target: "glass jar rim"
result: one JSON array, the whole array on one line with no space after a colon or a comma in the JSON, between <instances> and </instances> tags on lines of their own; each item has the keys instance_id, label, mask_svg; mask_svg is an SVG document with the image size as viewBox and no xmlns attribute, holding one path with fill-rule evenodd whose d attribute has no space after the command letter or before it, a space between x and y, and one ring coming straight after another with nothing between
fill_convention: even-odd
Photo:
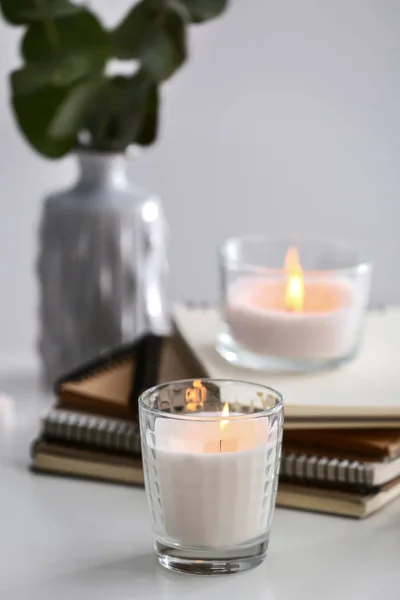
<instances>
[{"instance_id":1,"label":"glass jar rim","mask_svg":"<svg viewBox=\"0 0 400 600\"><path fill-rule=\"evenodd\" d=\"M284 267L280 268L256 265L240 258L236 259L232 258L227 255L229 247L235 246L239 247L246 243L275 243L286 241L288 245L302 244L316 242L314 243L328 244L339 249L341 248L351 251L358 252L356 247L339 238L321 235L308 235L284 233L282 234L248 234L240 236L235 236L225 239L219 247L219 253L224 262L229 260L231 269L233 264L238 268L257 274L281 276L285 274ZM372 261L368 258L364 258L346 267L338 268L312 269L304 269L304 278L334 276L355 273L361 274L370 272L372 268Z\"/></svg>"},{"instance_id":2,"label":"glass jar rim","mask_svg":"<svg viewBox=\"0 0 400 600\"><path fill-rule=\"evenodd\" d=\"M145 402L149 397L158 391L169 387L174 384L191 385L197 380L202 383L219 384L239 384L249 386L263 390L274 396L275 401L275 405L266 409L261 409L256 412L249 414L233 414L228 417L229 421L242 421L270 417L282 411L284 406L283 395L275 389L263 384L248 381L218 378L192 378L187 379L172 381L156 385L146 390L140 395L138 400L140 408L153 414L167 418L204 422L213 422L221 420L221 415L213 417L209 415L202 416L200 412L184 413L186 414L169 413L165 411L151 407Z\"/></svg>"}]
</instances>

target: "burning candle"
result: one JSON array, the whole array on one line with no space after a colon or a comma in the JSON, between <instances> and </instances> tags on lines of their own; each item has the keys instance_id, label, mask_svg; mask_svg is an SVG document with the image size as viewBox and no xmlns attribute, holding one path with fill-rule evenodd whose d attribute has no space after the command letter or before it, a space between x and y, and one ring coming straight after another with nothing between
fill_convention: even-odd
<instances>
[{"instance_id":1,"label":"burning candle","mask_svg":"<svg viewBox=\"0 0 400 600\"><path fill-rule=\"evenodd\" d=\"M188 383L185 395L185 411L174 413L171 406L164 418L158 417L149 429L144 423L151 424L141 403L141 421L146 483L159 550L165 553L165 544L171 548L192 548L190 556L205 557L207 549L213 551L212 556L217 559L219 550L233 557L232 549L243 555L243 547L262 546L268 535L274 503L282 422L281 405L277 393L266 388L261 392L261 399L256 393L256 385L233 382L215 382L215 388L219 390L218 404L224 400L222 411L217 409L215 398L209 400L209 392L200 380L167 384L169 396L165 393L166 387L160 386L162 395L171 399L171 392L178 397L184 384ZM230 400L235 400L231 411ZM231 394L238 387L238 394ZM234 399L240 395L240 403ZM232 397L226 400L223 395Z\"/></svg>"},{"instance_id":2,"label":"burning candle","mask_svg":"<svg viewBox=\"0 0 400 600\"><path fill-rule=\"evenodd\" d=\"M366 264L337 268L324 268L324 260L316 261L320 268L304 269L301 263L301 252L297 246L289 244L281 269L255 268L239 269L237 255L234 261L228 260L225 266L227 283L223 308L224 320L217 347L221 354L230 361L261 368L275 367L302 367L309 368L334 364L352 357L357 350L363 314L368 298L370 275L370 267ZM328 256L327 248L321 250L321 257ZM306 247L305 254L309 257L310 253ZM328 260L329 265L335 264L333 260Z\"/></svg>"},{"instance_id":3,"label":"burning candle","mask_svg":"<svg viewBox=\"0 0 400 600\"><path fill-rule=\"evenodd\" d=\"M220 417L229 415L229 406L226 402L224 412L216 418L215 413L203 412L200 420L187 421L184 427L167 419L159 420L155 429L158 476L165 528L167 535L181 544L215 548L243 543L260 535L265 527L262 519L264 476L267 464L266 451L268 440L268 431L264 424L247 421L235 421L236 413L226 420Z\"/></svg>"},{"instance_id":4,"label":"burning candle","mask_svg":"<svg viewBox=\"0 0 400 600\"><path fill-rule=\"evenodd\" d=\"M305 283L297 249L289 248L285 263L286 281L276 281L259 278L240 280L231 288L228 302L227 321L235 338L243 347L260 354L295 359L328 359L347 354L351 349L358 324L359 310L354 286L344 280L319 279Z\"/></svg>"}]
</instances>

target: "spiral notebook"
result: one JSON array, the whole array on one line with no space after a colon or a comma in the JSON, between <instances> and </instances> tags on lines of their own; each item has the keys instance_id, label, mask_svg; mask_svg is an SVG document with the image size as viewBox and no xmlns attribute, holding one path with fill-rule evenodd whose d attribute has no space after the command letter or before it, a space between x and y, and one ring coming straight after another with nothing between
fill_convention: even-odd
<instances>
[{"instance_id":1,"label":"spiral notebook","mask_svg":"<svg viewBox=\"0 0 400 600\"><path fill-rule=\"evenodd\" d=\"M282 452L280 474L281 480L299 483L306 483L315 485L322 484L334 487L365 489L372 488L385 484L394 479L400 477L400 457L391 461L375 462L366 462L358 460L336 458L290 452Z\"/></svg>"},{"instance_id":2,"label":"spiral notebook","mask_svg":"<svg viewBox=\"0 0 400 600\"><path fill-rule=\"evenodd\" d=\"M202 308L178 305L174 307L173 318L176 329L187 349L197 362L198 376L206 377L240 379L270 386L282 392L285 400L285 428L328 428L349 427L353 428L400 427L400 384L399 367L400 345L400 309L396 308L368 312L366 319L364 341L360 354L355 360L337 369L323 372L295 374L268 373L235 366L222 359L215 349L219 318L217 310L209 307Z\"/></svg>"},{"instance_id":3,"label":"spiral notebook","mask_svg":"<svg viewBox=\"0 0 400 600\"><path fill-rule=\"evenodd\" d=\"M105 450L109 449L128 454L140 455L141 449L140 433L138 424L128 421L57 409L52 409L42 418L42 425L40 434L42 438L50 442L59 442L73 444Z\"/></svg>"},{"instance_id":4,"label":"spiral notebook","mask_svg":"<svg viewBox=\"0 0 400 600\"><path fill-rule=\"evenodd\" d=\"M348 436L348 457L327 456L320 450L319 454L314 454L312 449L313 437L309 435L309 448L307 452L302 452L300 443L297 451L285 451L285 446L290 448L294 445L289 432L288 443L284 443L284 450L282 454L280 475L282 479L300 483L323 484L336 485L340 487L348 486L360 489L376 487L400 476L400 432L391 436L384 432L378 435L363 438L363 445L359 444L358 454L351 450L351 440L357 433ZM74 445L78 448L105 451L109 450L116 453L139 456L141 451L140 433L138 425L130 422L61 410L52 409L42 420L41 439L49 444ZM373 456L374 452L377 460L363 460L363 456ZM376 451L378 444L381 452ZM315 444L314 451L319 447Z\"/></svg>"}]
</instances>

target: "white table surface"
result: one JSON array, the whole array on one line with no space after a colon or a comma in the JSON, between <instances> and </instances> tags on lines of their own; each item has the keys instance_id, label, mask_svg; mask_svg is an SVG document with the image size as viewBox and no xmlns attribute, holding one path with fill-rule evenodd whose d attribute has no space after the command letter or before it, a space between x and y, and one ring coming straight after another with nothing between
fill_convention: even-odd
<instances>
[{"instance_id":1,"label":"white table surface","mask_svg":"<svg viewBox=\"0 0 400 600\"><path fill-rule=\"evenodd\" d=\"M42 394L34 378L3 377L0 381L0 390L14 398L16 417L14 424L0 427L0 598L6 600L117 600L150 599L171 600L180 597L190 600L202 599L329 600L400 599L400 502L396 502L379 514L364 521L356 521L280 509L276 511L268 557L261 567L241 574L213 577L204 577L174 574L158 566L152 547L152 540L144 490L31 474L28 469L30 442L38 430L38 417L52 402Z\"/></svg>"}]
</instances>

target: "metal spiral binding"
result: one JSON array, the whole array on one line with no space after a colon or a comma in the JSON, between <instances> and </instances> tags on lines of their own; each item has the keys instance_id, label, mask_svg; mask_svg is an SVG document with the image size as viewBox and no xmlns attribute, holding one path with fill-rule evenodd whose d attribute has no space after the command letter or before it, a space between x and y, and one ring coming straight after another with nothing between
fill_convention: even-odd
<instances>
[{"instance_id":1,"label":"metal spiral binding","mask_svg":"<svg viewBox=\"0 0 400 600\"><path fill-rule=\"evenodd\" d=\"M280 475L285 478L296 480L311 481L329 483L336 483L372 487L373 485L373 468L367 463L356 461L346 460L292 453L286 454L283 451L281 461Z\"/></svg>"},{"instance_id":2,"label":"metal spiral binding","mask_svg":"<svg viewBox=\"0 0 400 600\"><path fill-rule=\"evenodd\" d=\"M119 420L100 417L90 415L73 413L57 409L49 412L44 418L42 424L42 434L46 437L60 442L65 441L78 443L126 452L132 454L140 454L141 447L139 426Z\"/></svg>"}]
</instances>

